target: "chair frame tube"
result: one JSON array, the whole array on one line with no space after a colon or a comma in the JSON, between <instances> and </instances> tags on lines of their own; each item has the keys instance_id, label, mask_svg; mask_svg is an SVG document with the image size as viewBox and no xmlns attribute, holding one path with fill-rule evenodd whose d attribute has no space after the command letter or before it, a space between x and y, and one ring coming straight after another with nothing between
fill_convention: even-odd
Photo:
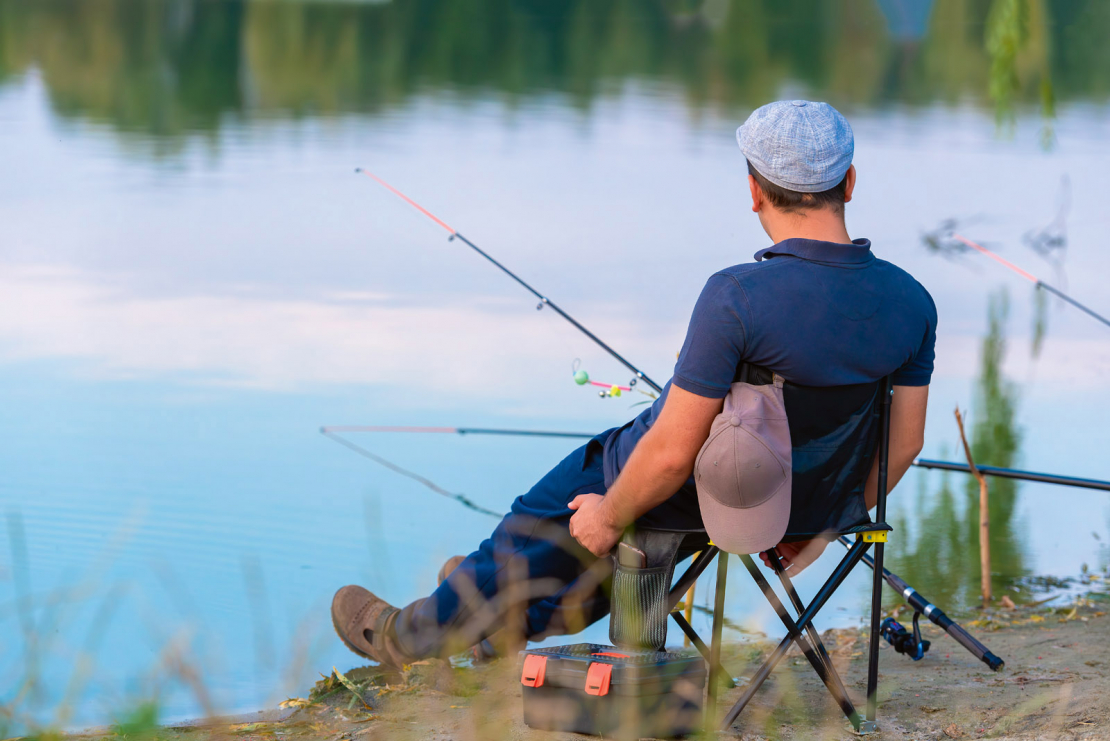
<instances>
[{"instance_id":1,"label":"chair frame tube","mask_svg":"<svg viewBox=\"0 0 1110 741\"><path fill-rule=\"evenodd\" d=\"M880 624L882 604L883 566L885 543L881 541L876 543L873 558L874 564L872 586L872 596L867 684L867 727L860 730L868 732L878 730L876 725L878 704L877 690L878 682L878 657L880 641ZM880 400L880 431L878 447L878 466L876 522L885 523L887 506L890 415L893 390L890 376L882 380Z\"/></svg>"},{"instance_id":2,"label":"chair frame tube","mask_svg":"<svg viewBox=\"0 0 1110 741\"><path fill-rule=\"evenodd\" d=\"M728 553L721 551L717 558L718 568L715 589L714 611L708 678L708 688L706 710L706 718L712 718L716 716L718 680L721 671L720 658L722 632L723 628L724 602L727 581Z\"/></svg>"}]
</instances>

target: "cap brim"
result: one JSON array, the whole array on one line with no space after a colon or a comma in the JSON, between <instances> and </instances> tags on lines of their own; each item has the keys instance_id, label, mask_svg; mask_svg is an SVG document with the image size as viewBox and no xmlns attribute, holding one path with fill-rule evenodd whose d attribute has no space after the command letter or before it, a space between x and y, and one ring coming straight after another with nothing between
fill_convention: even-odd
<instances>
[{"instance_id":1,"label":"cap brim","mask_svg":"<svg viewBox=\"0 0 1110 741\"><path fill-rule=\"evenodd\" d=\"M702 519L707 533L714 545L727 553L748 554L766 551L781 542L787 531L791 508L791 488L788 479L778 492L762 503L751 507L737 508L724 505L708 494L699 489L698 496Z\"/></svg>"}]
</instances>

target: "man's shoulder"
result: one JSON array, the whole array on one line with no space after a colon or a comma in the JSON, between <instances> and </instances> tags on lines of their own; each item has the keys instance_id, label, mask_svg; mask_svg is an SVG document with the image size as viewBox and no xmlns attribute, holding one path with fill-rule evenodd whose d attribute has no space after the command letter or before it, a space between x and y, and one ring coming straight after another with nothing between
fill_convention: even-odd
<instances>
[{"instance_id":1,"label":"man's shoulder","mask_svg":"<svg viewBox=\"0 0 1110 741\"><path fill-rule=\"evenodd\" d=\"M737 264L717 271L709 278L710 282L719 281L720 287L750 296L762 296L769 290L774 292L782 288L784 281L792 286L795 280L808 280L807 261L786 255L763 260ZM894 263L874 257L869 266L875 273L875 287L879 292L924 315L934 327L938 318L935 304L928 290L907 271ZM750 290L763 285L767 290L757 290L752 294Z\"/></svg>"},{"instance_id":2,"label":"man's shoulder","mask_svg":"<svg viewBox=\"0 0 1110 741\"><path fill-rule=\"evenodd\" d=\"M936 322L936 307L931 295L927 289L907 271L894 263L876 258L875 266L884 272L884 281L892 292L900 295L904 300L916 303Z\"/></svg>"},{"instance_id":3,"label":"man's shoulder","mask_svg":"<svg viewBox=\"0 0 1110 741\"><path fill-rule=\"evenodd\" d=\"M785 268L789 268L793 263L796 267L801 261L785 259L781 260L768 259L761 261L756 261L737 264L717 271L710 279L720 277L730 279L738 285L742 285L756 276L767 271L780 271Z\"/></svg>"}]
</instances>

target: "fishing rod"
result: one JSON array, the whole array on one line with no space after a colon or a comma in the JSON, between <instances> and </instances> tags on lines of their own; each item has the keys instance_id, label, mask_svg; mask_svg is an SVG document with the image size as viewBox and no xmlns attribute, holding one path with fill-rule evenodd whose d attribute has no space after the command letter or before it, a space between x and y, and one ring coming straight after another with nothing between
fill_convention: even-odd
<instances>
[{"instance_id":1,"label":"fishing rod","mask_svg":"<svg viewBox=\"0 0 1110 741\"><path fill-rule=\"evenodd\" d=\"M329 426L320 429L329 432L414 433L434 433L468 435L487 435L590 439L597 435L591 433L559 431L509 429L501 428L437 427L403 426ZM980 473L996 477L1082 488L1110 491L1110 481L1066 476L1010 468L987 466L976 466ZM921 468L971 473L970 466L954 462L917 458L910 465Z\"/></svg>"},{"instance_id":2,"label":"fishing rod","mask_svg":"<svg viewBox=\"0 0 1110 741\"><path fill-rule=\"evenodd\" d=\"M899 577L883 567L882 574L884 579L890 587L904 597L908 604L918 613L922 614L943 630L966 649L994 671L1003 669L1004 661L994 654L957 623L950 618L939 608L926 599ZM853 544L848 538L841 536L837 541L850 550ZM866 553L861 559L874 570L875 566L873 558ZM919 633L916 628L916 613L915 615L915 637L920 644ZM919 659L924 652L922 649L917 655Z\"/></svg>"},{"instance_id":3,"label":"fishing rod","mask_svg":"<svg viewBox=\"0 0 1110 741\"><path fill-rule=\"evenodd\" d=\"M1034 284L1036 288L1042 288L1057 296L1105 325L1110 326L1110 320L1094 311L1065 293L1028 272L1020 268L988 249L953 231L952 238L990 258Z\"/></svg>"},{"instance_id":4,"label":"fishing rod","mask_svg":"<svg viewBox=\"0 0 1110 741\"><path fill-rule=\"evenodd\" d=\"M449 242L457 238L522 286L539 300L538 309L548 306L564 319L574 326L615 359L636 375L629 385L634 386L637 379L641 380L658 393L662 393L662 387L655 382L568 313L504 265L467 238L406 195L378 176L362 168L356 168L354 172L366 175L415 208L450 233Z\"/></svg>"},{"instance_id":5,"label":"fishing rod","mask_svg":"<svg viewBox=\"0 0 1110 741\"><path fill-rule=\"evenodd\" d=\"M437 433L467 435L489 435L568 438L591 438L596 436L588 433L490 428L396 426L326 426L321 428L321 432L361 432L384 433Z\"/></svg>"},{"instance_id":6,"label":"fishing rod","mask_svg":"<svg viewBox=\"0 0 1110 741\"><path fill-rule=\"evenodd\" d=\"M1034 472L1008 468L976 465L977 470L982 474L996 477L1044 483L1075 487L1110 491L1110 481L1073 477L1051 474ZM927 459L915 459L911 464L917 467L966 473L972 473L969 465L965 464Z\"/></svg>"}]
</instances>

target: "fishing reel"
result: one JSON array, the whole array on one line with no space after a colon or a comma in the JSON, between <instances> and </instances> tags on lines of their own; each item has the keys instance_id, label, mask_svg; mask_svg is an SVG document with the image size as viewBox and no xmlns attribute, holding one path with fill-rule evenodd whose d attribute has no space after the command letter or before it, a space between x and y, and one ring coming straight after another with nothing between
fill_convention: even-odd
<instances>
[{"instance_id":1,"label":"fishing reel","mask_svg":"<svg viewBox=\"0 0 1110 741\"><path fill-rule=\"evenodd\" d=\"M912 633L892 617L885 618L880 626L880 634L897 652L906 655L914 661L920 661L931 646L930 641L922 639L919 624L920 612L915 612L912 623L913 629Z\"/></svg>"}]
</instances>

